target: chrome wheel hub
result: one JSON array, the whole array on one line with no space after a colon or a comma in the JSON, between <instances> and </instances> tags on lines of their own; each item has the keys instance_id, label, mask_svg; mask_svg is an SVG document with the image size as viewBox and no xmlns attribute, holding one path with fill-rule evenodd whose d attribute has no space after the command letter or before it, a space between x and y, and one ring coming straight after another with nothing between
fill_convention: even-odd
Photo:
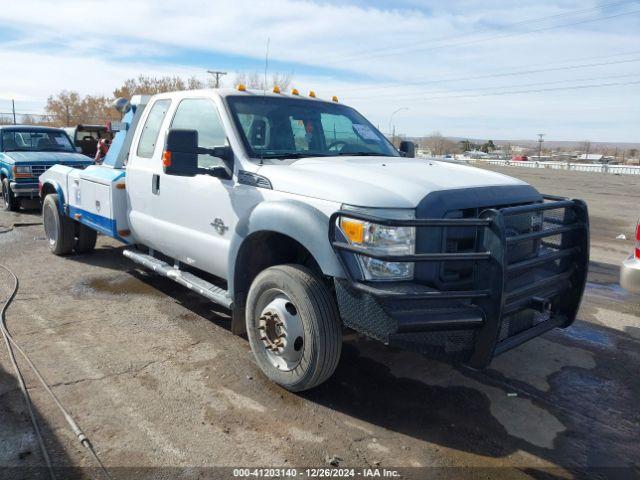
<instances>
[{"instance_id":1,"label":"chrome wheel hub","mask_svg":"<svg viewBox=\"0 0 640 480\"><path fill-rule=\"evenodd\" d=\"M303 354L304 338L304 331L298 310L285 293L279 293L263 310L259 318L258 329L259 337L273 366L282 371L291 371L299 364Z\"/></svg>"},{"instance_id":2,"label":"chrome wheel hub","mask_svg":"<svg viewBox=\"0 0 640 480\"><path fill-rule=\"evenodd\" d=\"M48 242L52 247L55 243L58 235L58 231L57 224L55 220L54 215L50 208L45 208L43 216L44 216L43 220L45 232Z\"/></svg>"}]
</instances>

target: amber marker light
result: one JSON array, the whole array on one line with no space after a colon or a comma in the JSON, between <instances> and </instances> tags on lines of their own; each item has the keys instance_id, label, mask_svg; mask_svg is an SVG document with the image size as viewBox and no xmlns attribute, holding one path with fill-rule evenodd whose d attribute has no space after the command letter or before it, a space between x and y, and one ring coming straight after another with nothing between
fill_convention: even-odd
<instances>
[{"instance_id":1,"label":"amber marker light","mask_svg":"<svg viewBox=\"0 0 640 480\"><path fill-rule=\"evenodd\" d=\"M364 237L364 226L363 222L357 220L342 218L340 224L343 231L347 237L352 243L359 244L363 243Z\"/></svg>"},{"instance_id":2,"label":"amber marker light","mask_svg":"<svg viewBox=\"0 0 640 480\"><path fill-rule=\"evenodd\" d=\"M166 167L170 167L171 165L171 152L169 151L164 151L162 157L163 166Z\"/></svg>"}]
</instances>

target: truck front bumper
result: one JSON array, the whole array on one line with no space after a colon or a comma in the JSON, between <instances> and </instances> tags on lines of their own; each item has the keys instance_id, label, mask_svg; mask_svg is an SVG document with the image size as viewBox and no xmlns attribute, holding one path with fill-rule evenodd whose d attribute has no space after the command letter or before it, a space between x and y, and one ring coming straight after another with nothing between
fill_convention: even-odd
<instances>
[{"instance_id":1,"label":"truck front bumper","mask_svg":"<svg viewBox=\"0 0 640 480\"><path fill-rule=\"evenodd\" d=\"M35 198L39 196L38 182L10 182L10 186L15 196L20 197L24 197Z\"/></svg>"},{"instance_id":2,"label":"truck front bumper","mask_svg":"<svg viewBox=\"0 0 640 480\"><path fill-rule=\"evenodd\" d=\"M589 233L587 208L583 201L546 196L544 202L484 211L475 219L436 219L394 220L347 211L339 211L331 217L330 240L347 274L347 279L335 279L336 292L341 316L345 325L391 345L417 350L434 357L462 361L476 368L486 367L494 357L556 327L568 327L575 319L586 282L589 258ZM402 258L394 257L393 261L436 262L472 262L474 273L470 289L437 289L425 284L406 282L366 282L353 278L349 267L350 255L364 255L385 260L385 258L346 243L337 233L339 217L353 218L391 226L413 226L417 228L474 227L478 232L477 252L454 253L446 252L419 253ZM509 217L541 213L545 221L525 233L518 233L507 227ZM524 258L514 255L523 243L535 246L535 250Z\"/></svg>"}]
</instances>

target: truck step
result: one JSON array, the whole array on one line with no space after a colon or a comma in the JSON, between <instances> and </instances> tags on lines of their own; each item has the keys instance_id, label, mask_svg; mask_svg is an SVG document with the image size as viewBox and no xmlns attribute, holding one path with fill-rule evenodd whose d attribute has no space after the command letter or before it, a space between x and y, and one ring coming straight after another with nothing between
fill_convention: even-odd
<instances>
[{"instance_id":1,"label":"truck step","mask_svg":"<svg viewBox=\"0 0 640 480\"><path fill-rule=\"evenodd\" d=\"M233 301L230 297L227 291L188 272L183 271L151 255L145 254L136 250L124 250L123 255L128 258L139 264L173 280L178 283L222 306L229 309L233 308Z\"/></svg>"}]
</instances>

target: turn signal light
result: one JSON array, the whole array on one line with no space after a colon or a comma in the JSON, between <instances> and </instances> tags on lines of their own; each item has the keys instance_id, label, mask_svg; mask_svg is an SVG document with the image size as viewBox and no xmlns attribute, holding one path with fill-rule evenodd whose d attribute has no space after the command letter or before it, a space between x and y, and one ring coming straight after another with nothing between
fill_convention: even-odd
<instances>
[{"instance_id":1,"label":"turn signal light","mask_svg":"<svg viewBox=\"0 0 640 480\"><path fill-rule=\"evenodd\" d=\"M342 218L340 224L343 231L347 237L352 243L359 244L363 243L364 235L364 225L361 221Z\"/></svg>"},{"instance_id":2,"label":"turn signal light","mask_svg":"<svg viewBox=\"0 0 640 480\"><path fill-rule=\"evenodd\" d=\"M171 165L171 152L169 151L164 151L162 157L163 168L164 167L170 167Z\"/></svg>"},{"instance_id":3,"label":"turn signal light","mask_svg":"<svg viewBox=\"0 0 640 480\"><path fill-rule=\"evenodd\" d=\"M640 221L639 221L636 227L636 238L635 257L640 260Z\"/></svg>"}]
</instances>

